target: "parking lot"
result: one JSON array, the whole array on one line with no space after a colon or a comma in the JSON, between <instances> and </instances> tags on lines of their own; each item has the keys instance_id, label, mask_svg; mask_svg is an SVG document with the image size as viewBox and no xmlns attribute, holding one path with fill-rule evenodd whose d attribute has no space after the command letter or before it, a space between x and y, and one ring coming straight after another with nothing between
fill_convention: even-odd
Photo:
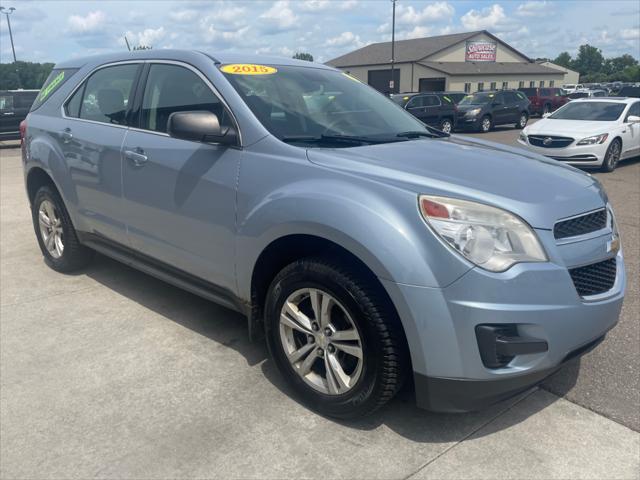
<instances>
[{"instance_id":1,"label":"parking lot","mask_svg":"<svg viewBox=\"0 0 640 480\"><path fill-rule=\"evenodd\" d=\"M100 255L84 273L62 276L45 267L35 239L24 189L18 148L1 148L0 153L0 287L0 478L292 478L640 478L640 294L638 286L640 250L640 159L623 162L613 174L594 174L603 182L615 209L625 252L629 285L620 322L601 346L578 362L570 363L540 388L482 412L457 415L432 414L415 408L411 390L406 388L392 403L368 419L341 423L317 415L299 404L279 376L262 343L248 342L245 320L238 315ZM481 137L516 146L517 129L499 128Z\"/></svg>"}]
</instances>

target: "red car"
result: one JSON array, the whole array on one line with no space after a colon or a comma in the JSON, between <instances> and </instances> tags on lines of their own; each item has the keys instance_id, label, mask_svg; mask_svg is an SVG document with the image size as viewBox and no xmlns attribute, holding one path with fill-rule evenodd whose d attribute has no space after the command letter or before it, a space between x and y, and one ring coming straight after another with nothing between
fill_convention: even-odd
<instances>
[{"instance_id":1,"label":"red car","mask_svg":"<svg viewBox=\"0 0 640 480\"><path fill-rule=\"evenodd\" d=\"M539 88L522 88L518 90L522 92L528 97L531 104L529 108L531 114L538 114L543 115L552 112L569 101L569 99L561 88L548 87L548 88L541 87Z\"/></svg>"}]
</instances>

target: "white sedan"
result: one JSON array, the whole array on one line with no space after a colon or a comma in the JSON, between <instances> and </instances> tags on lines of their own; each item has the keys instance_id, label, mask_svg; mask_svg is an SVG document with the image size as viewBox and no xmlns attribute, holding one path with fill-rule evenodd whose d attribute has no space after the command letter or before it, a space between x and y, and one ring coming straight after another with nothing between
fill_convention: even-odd
<instances>
[{"instance_id":1,"label":"white sedan","mask_svg":"<svg viewBox=\"0 0 640 480\"><path fill-rule=\"evenodd\" d=\"M539 121L529 125L520 134L518 142L529 150L557 160L578 166L599 167L604 171L613 171L620 160L640 155L640 98L586 98L572 101Z\"/></svg>"}]
</instances>

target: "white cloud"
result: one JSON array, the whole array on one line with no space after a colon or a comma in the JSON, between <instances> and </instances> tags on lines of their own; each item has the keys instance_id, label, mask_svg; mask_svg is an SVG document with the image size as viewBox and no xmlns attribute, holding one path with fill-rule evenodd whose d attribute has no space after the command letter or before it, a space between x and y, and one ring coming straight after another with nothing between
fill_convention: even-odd
<instances>
[{"instance_id":1,"label":"white cloud","mask_svg":"<svg viewBox=\"0 0 640 480\"><path fill-rule=\"evenodd\" d=\"M166 30L162 26L156 29L148 28L140 32L134 33L136 32L127 31L125 35L127 38L131 46L152 46L156 47L159 42L166 36Z\"/></svg>"},{"instance_id":2,"label":"white cloud","mask_svg":"<svg viewBox=\"0 0 640 480\"><path fill-rule=\"evenodd\" d=\"M507 19L503 8L499 4L495 4L490 7L485 8L480 11L473 9L469 11L461 17L461 21L464 27L473 30L477 30L490 29L495 27Z\"/></svg>"},{"instance_id":3,"label":"white cloud","mask_svg":"<svg viewBox=\"0 0 640 480\"><path fill-rule=\"evenodd\" d=\"M270 23L279 30L286 30L296 25L298 18L289 6L289 2L286 0L281 0L274 3L272 7L259 16Z\"/></svg>"},{"instance_id":4,"label":"white cloud","mask_svg":"<svg viewBox=\"0 0 640 480\"><path fill-rule=\"evenodd\" d=\"M296 7L303 11L316 12L328 10L328 9L349 10L353 8L357 5L357 0L343 0L338 2L330 0L308 0L301 2L296 2Z\"/></svg>"},{"instance_id":5,"label":"white cloud","mask_svg":"<svg viewBox=\"0 0 640 480\"><path fill-rule=\"evenodd\" d=\"M420 38L429 36L431 32L430 28L426 26L422 26L418 25L411 30L402 34L400 38L407 39Z\"/></svg>"},{"instance_id":6,"label":"white cloud","mask_svg":"<svg viewBox=\"0 0 640 480\"><path fill-rule=\"evenodd\" d=\"M545 16L550 14L551 4L545 0L540 1L538 0L531 0L519 5L516 11L516 15L524 17L540 17Z\"/></svg>"},{"instance_id":7,"label":"white cloud","mask_svg":"<svg viewBox=\"0 0 640 480\"><path fill-rule=\"evenodd\" d=\"M169 17L173 20L179 23L184 23L193 21L197 19L199 14L196 10L188 9L185 10L173 11L169 13Z\"/></svg>"},{"instance_id":8,"label":"white cloud","mask_svg":"<svg viewBox=\"0 0 640 480\"><path fill-rule=\"evenodd\" d=\"M396 8L396 20L398 24L407 24L414 25L422 23L451 18L454 14L455 10L453 6L447 2L436 2L426 6L421 10L417 10L412 6L405 7L404 5L398 4Z\"/></svg>"},{"instance_id":9,"label":"white cloud","mask_svg":"<svg viewBox=\"0 0 640 480\"><path fill-rule=\"evenodd\" d=\"M622 39L629 40L635 40L640 39L640 28L630 28L628 29L622 29L620 32L620 36Z\"/></svg>"},{"instance_id":10,"label":"white cloud","mask_svg":"<svg viewBox=\"0 0 640 480\"><path fill-rule=\"evenodd\" d=\"M102 29L106 20L106 16L104 12L99 10L88 13L87 16L73 15L68 18L68 23L70 31L74 33L93 33Z\"/></svg>"},{"instance_id":11,"label":"white cloud","mask_svg":"<svg viewBox=\"0 0 640 480\"><path fill-rule=\"evenodd\" d=\"M202 33L202 37L205 42L209 43L218 41L222 41L226 43L232 43L243 39L251 27L245 26L236 30L229 30L225 31L216 29L213 25L209 25Z\"/></svg>"},{"instance_id":12,"label":"white cloud","mask_svg":"<svg viewBox=\"0 0 640 480\"><path fill-rule=\"evenodd\" d=\"M348 46L358 48L364 45L359 36L349 31L346 31L335 37L327 39L324 45L330 47L343 47Z\"/></svg>"}]
</instances>

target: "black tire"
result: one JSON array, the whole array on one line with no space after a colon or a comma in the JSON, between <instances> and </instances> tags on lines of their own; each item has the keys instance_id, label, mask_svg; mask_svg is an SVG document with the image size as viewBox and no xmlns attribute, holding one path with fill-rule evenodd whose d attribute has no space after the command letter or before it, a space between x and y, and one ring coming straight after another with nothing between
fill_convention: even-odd
<instances>
[{"instance_id":1,"label":"black tire","mask_svg":"<svg viewBox=\"0 0 640 480\"><path fill-rule=\"evenodd\" d=\"M619 138L615 138L611 143L608 148L603 161L601 168L602 172L613 172L616 168L619 161L622 149L622 143Z\"/></svg>"},{"instance_id":2,"label":"black tire","mask_svg":"<svg viewBox=\"0 0 640 480\"><path fill-rule=\"evenodd\" d=\"M487 133L493 129L493 123L492 118L488 115L484 115L480 121L479 130L482 133Z\"/></svg>"},{"instance_id":3,"label":"black tire","mask_svg":"<svg viewBox=\"0 0 640 480\"><path fill-rule=\"evenodd\" d=\"M453 125L453 121L449 118L445 118L440 122L439 129L444 132L446 133L450 133L452 132L454 127Z\"/></svg>"},{"instance_id":4,"label":"black tire","mask_svg":"<svg viewBox=\"0 0 640 480\"><path fill-rule=\"evenodd\" d=\"M265 332L270 353L277 367L305 404L324 415L337 418L356 418L370 414L388 402L400 389L409 370L408 349L398 317L382 289L356 268L345 267L342 263L322 258L305 258L286 266L275 278L268 291L265 309ZM319 289L331 295L343 305L356 326L362 340L362 370L359 378L349 390L341 394L328 394L317 391L307 384L294 368L287 357L280 333L280 315L284 303L291 294L303 288Z\"/></svg>"},{"instance_id":5,"label":"black tire","mask_svg":"<svg viewBox=\"0 0 640 480\"><path fill-rule=\"evenodd\" d=\"M45 185L38 190L32 205L32 220L37 240L47 265L58 272L67 273L83 268L89 263L93 256L94 252L90 249L81 245L62 199L57 191L52 187ZM53 206L59 218L62 230L62 236L64 248L61 255L56 258L50 253L45 245L39 221L39 212L41 204L46 200L50 202Z\"/></svg>"},{"instance_id":6,"label":"black tire","mask_svg":"<svg viewBox=\"0 0 640 480\"><path fill-rule=\"evenodd\" d=\"M521 129L525 128L528 122L529 116L526 112L521 112L520 116L519 114L519 119L515 126L516 129Z\"/></svg>"}]
</instances>

